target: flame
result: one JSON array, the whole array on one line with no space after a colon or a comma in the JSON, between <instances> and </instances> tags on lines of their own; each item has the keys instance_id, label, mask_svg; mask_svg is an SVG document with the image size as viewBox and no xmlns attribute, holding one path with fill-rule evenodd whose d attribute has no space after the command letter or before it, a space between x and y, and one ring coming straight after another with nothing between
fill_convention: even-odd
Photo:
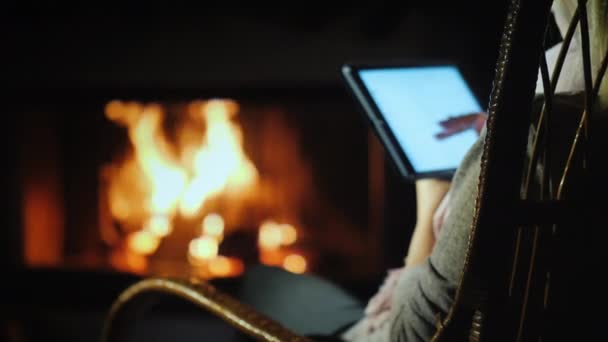
<instances>
[{"instance_id":1,"label":"flame","mask_svg":"<svg viewBox=\"0 0 608 342\"><path fill-rule=\"evenodd\" d=\"M174 215L176 207L183 216L194 217L209 198L225 190L236 191L243 191L257 181L258 175L257 170L242 148L243 138L241 128L230 120L238 110L237 102L226 100L211 100L198 105L200 112L206 123L206 135L198 146L183 148L181 161L171 151L171 146L162 130L163 113L160 107L156 105L143 106L136 103L125 103L118 101L111 101L106 107L106 116L111 120L126 127L134 150L134 160L125 162L120 169L123 175L125 185L121 186L117 180L122 177L114 177L109 193L111 210L114 217L125 221L132 213L132 207L140 204L131 197L133 184L141 183L140 172L144 179L141 186L147 195L143 202L147 215Z\"/></svg>"},{"instance_id":2,"label":"flame","mask_svg":"<svg viewBox=\"0 0 608 342\"><path fill-rule=\"evenodd\" d=\"M230 119L234 114L238 107L235 102L222 100L211 100L201 107L206 122L207 132L202 146L194 154L193 168L194 176L180 201L179 206L180 213L184 216L189 217L195 216L207 199L229 187L233 189L242 189L254 183L257 178L257 171L252 163L246 156L242 148L242 131Z\"/></svg>"},{"instance_id":3,"label":"flame","mask_svg":"<svg viewBox=\"0 0 608 342\"><path fill-rule=\"evenodd\" d=\"M109 180L108 191L109 208L112 215L129 234L127 238L127 247L131 252L141 255L149 255L156 251L161 239L172 233L173 219L178 214L188 218L197 216L208 199L223 192L242 193L258 181L258 171L242 149L243 137L241 129L233 120L239 108L236 102L228 100L193 101L188 107L189 116L184 117L190 125L185 125L177 134L177 142L171 142L164 132L163 123L165 114L159 105L147 105L131 102L111 101L106 105L105 112L108 119L126 128L133 149L132 155L120 163L113 164L103 170ZM188 252L189 258L196 262L217 257L218 243L223 239L224 223L222 217L216 214L208 214L202 222L202 236L191 241ZM205 134L196 138L195 126L190 123L196 119L205 123Z\"/></svg>"},{"instance_id":4,"label":"flame","mask_svg":"<svg viewBox=\"0 0 608 342\"><path fill-rule=\"evenodd\" d=\"M154 214L171 214L176 207L181 194L184 190L187 180L187 174L171 156L168 142L162 132L162 122L163 114L159 106L153 105L143 107L136 104L126 104L116 101L111 101L106 108L106 116L110 119L127 127L130 140L134 147L135 159L136 164L141 170L148 184L149 196L146 200L144 206L147 212ZM123 208L129 205L124 200L117 200Z\"/></svg>"}]
</instances>

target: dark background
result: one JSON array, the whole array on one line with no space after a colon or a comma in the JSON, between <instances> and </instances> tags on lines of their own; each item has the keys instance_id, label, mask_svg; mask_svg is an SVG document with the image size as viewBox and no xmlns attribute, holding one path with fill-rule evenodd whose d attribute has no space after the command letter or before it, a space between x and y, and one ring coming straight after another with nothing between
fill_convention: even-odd
<instances>
[{"instance_id":1,"label":"dark background","mask_svg":"<svg viewBox=\"0 0 608 342\"><path fill-rule=\"evenodd\" d=\"M0 262L10 270L18 267L2 296L10 296L9 312L22 303L46 303L45 312L60 309L68 318L56 325L56 336L64 336L61 327L75 326L70 317L81 310L95 312L87 325L80 325L83 334L95 332L100 323L99 318L117 293L134 279L128 277L111 279L99 274L76 275L59 272L30 273L21 269L19 198L18 179L23 171L10 165L17 165L19 133L13 128L18 120L19 107L39 104L100 101L100 96L153 99L161 95L167 98L244 95L250 98L271 98L277 94L312 102L330 99L352 104L353 111L357 109L341 81L339 71L344 62L359 61L440 60L453 61L460 65L482 103L486 103L490 92L500 35L506 10L506 1L475 0L462 3L434 1L379 1L357 4L298 2L275 5L239 6L235 3L187 5L175 2L161 4L137 3L89 2L71 5L12 1L2 5L2 79L6 89L2 142L5 165L2 179L4 188ZM385 204L386 266L398 266L407 242L401 227L414 221L413 186L400 180L392 168L387 168ZM373 292L378 284L369 281L362 286L350 285L364 294ZM32 326L46 326L56 324L45 321ZM360 129L365 130L365 122L360 120ZM91 284L96 284L95 293L91 293ZM28 290L37 290L34 297Z\"/></svg>"},{"instance_id":2,"label":"dark background","mask_svg":"<svg viewBox=\"0 0 608 342\"><path fill-rule=\"evenodd\" d=\"M394 60L427 58L456 61L464 67L483 99L487 98L495 59L499 31L502 27L505 1L427 2L401 1L380 1L347 5L336 3L323 4L312 2L276 5L260 4L254 7L215 4L188 6L177 3L154 4L105 2L98 1L68 6L45 3L10 2L4 5L4 55L8 57L3 78L11 87L80 89L103 87L183 89L213 87L308 87L335 86L339 84L339 66L346 61Z\"/></svg>"}]
</instances>

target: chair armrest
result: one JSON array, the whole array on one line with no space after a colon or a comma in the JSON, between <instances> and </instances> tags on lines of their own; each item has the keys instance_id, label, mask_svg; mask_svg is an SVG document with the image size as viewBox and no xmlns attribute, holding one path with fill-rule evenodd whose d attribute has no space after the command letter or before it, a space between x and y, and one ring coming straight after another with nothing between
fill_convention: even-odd
<instances>
[{"instance_id":1,"label":"chair armrest","mask_svg":"<svg viewBox=\"0 0 608 342\"><path fill-rule=\"evenodd\" d=\"M128 330L135 319L161 297L170 296L181 298L196 305L202 309L210 312L244 333L260 341L311 341L307 338L297 335L276 322L215 288L206 282L194 280L183 280L159 278L152 278L140 281L123 291L113 304L107 317L103 328L102 337L103 342L125 341Z\"/></svg>"}]
</instances>

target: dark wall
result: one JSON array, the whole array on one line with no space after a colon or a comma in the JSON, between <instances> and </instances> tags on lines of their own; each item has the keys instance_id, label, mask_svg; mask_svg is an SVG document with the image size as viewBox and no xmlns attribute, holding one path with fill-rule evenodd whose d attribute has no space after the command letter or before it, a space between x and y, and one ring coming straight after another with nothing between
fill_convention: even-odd
<instances>
[{"instance_id":1,"label":"dark wall","mask_svg":"<svg viewBox=\"0 0 608 342\"><path fill-rule=\"evenodd\" d=\"M5 5L5 55L9 58L4 75L9 84L21 87L118 87L185 88L251 86L339 85L339 66L346 61L431 58L453 60L463 65L483 98L487 97L495 59L497 38L503 22L504 1L488 1L474 0L458 6L433 2L425 4L409 1L382 1L359 5L329 7L313 3L268 7L201 6L160 5L127 3L95 2L63 8L53 4L23 5L16 2Z\"/></svg>"}]
</instances>

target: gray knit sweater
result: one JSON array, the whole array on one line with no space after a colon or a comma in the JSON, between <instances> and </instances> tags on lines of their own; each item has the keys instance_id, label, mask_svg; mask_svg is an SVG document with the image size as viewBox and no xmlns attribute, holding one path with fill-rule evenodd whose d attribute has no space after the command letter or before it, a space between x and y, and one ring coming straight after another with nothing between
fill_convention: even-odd
<instances>
[{"instance_id":1,"label":"gray knit sweater","mask_svg":"<svg viewBox=\"0 0 608 342\"><path fill-rule=\"evenodd\" d=\"M445 219L442 230L430 256L423 264L404 271L395 292L397 295L394 299L394 303L391 314L390 341L427 341L434 333L436 329L436 317L439 312L444 317L452 303L464 263L468 236L473 217L480 167L480 162L485 134L485 128L479 139L471 148L461 164L454 177L451 189L451 209L449 214Z\"/></svg>"},{"instance_id":2,"label":"gray knit sweater","mask_svg":"<svg viewBox=\"0 0 608 342\"><path fill-rule=\"evenodd\" d=\"M391 308L390 324L386 324L372 333L360 331L363 327L358 324L342 337L348 341L358 342L403 341L426 341L436 332L435 318L438 313L445 315L451 306L464 263L467 241L472 221L477 185L480 169L480 161L486 132L484 127L477 142L472 146L459 167L453 179L451 187L450 212L446 218L431 255L424 263L401 272L398 286L394 291L395 296Z\"/></svg>"}]
</instances>

